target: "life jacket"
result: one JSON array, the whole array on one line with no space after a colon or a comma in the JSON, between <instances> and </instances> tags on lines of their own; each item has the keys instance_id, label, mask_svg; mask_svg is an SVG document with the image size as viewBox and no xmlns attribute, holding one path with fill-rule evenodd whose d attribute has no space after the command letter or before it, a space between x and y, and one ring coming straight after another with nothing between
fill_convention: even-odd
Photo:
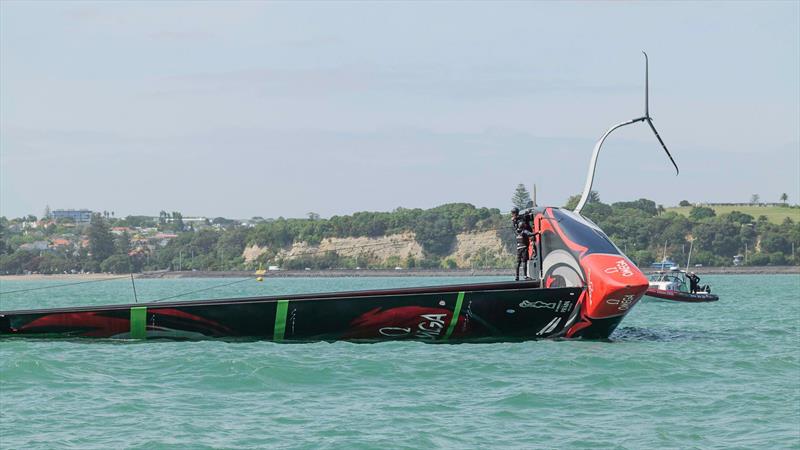
<instances>
[{"instance_id":1,"label":"life jacket","mask_svg":"<svg viewBox=\"0 0 800 450\"><path fill-rule=\"evenodd\" d=\"M529 222L525 220L521 220L518 217L518 220L514 221L514 228L516 236L516 249L525 249L529 247L530 241L530 237L533 236L533 232L531 226Z\"/></svg>"}]
</instances>

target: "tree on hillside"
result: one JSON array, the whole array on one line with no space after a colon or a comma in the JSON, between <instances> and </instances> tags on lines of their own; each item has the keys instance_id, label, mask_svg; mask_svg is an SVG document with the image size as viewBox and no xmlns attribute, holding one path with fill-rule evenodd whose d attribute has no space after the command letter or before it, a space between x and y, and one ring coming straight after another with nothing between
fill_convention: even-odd
<instances>
[{"instance_id":1,"label":"tree on hillside","mask_svg":"<svg viewBox=\"0 0 800 450\"><path fill-rule=\"evenodd\" d=\"M700 206L698 207L693 207L689 214L690 219L699 220L707 218L715 217L716 216L715 212L712 208Z\"/></svg>"},{"instance_id":2,"label":"tree on hillside","mask_svg":"<svg viewBox=\"0 0 800 450\"><path fill-rule=\"evenodd\" d=\"M168 217L169 217L167 212L163 210L162 209L159 213L159 222L158 220L159 225L163 227L166 226Z\"/></svg>"},{"instance_id":3,"label":"tree on hillside","mask_svg":"<svg viewBox=\"0 0 800 450\"><path fill-rule=\"evenodd\" d=\"M5 238L6 238L6 232L5 230L6 226L4 221L0 221L0 255L2 255L6 253L6 249L7 249Z\"/></svg>"},{"instance_id":4,"label":"tree on hillside","mask_svg":"<svg viewBox=\"0 0 800 450\"><path fill-rule=\"evenodd\" d=\"M111 233L109 228L104 218L99 214L93 214L88 233L89 241L89 248L92 254L92 259L98 263L102 262L114 253L115 247L114 237Z\"/></svg>"},{"instance_id":5,"label":"tree on hillside","mask_svg":"<svg viewBox=\"0 0 800 450\"><path fill-rule=\"evenodd\" d=\"M218 225L223 228L227 228L234 227L237 223L235 220L222 217L217 217L213 219L212 219L211 223L215 225Z\"/></svg>"},{"instance_id":6,"label":"tree on hillside","mask_svg":"<svg viewBox=\"0 0 800 450\"><path fill-rule=\"evenodd\" d=\"M456 232L453 230L451 221L431 210L427 210L423 214L422 218L414 230L417 242L421 244L427 255L440 256L448 255L456 241Z\"/></svg>"},{"instance_id":7,"label":"tree on hillside","mask_svg":"<svg viewBox=\"0 0 800 450\"><path fill-rule=\"evenodd\" d=\"M598 193L592 189L589 194L588 199L581 213L585 217L593 221L597 222L610 216L613 212L613 208L609 205L602 203ZM628 209L639 209L652 207L654 215L655 213L655 203L649 200L643 199L633 202L623 202L624 206L621 208ZM574 210L580 201L581 195L574 195L569 197L564 209Z\"/></svg>"},{"instance_id":8,"label":"tree on hillside","mask_svg":"<svg viewBox=\"0 0 800 450\"><path fill-rule=\"evenodd\" d=\"M120 226L137 227L155 227L156 223L153 219L147 216L132 216L130 215L125 217L124 221L120 222Z\"/></svg>"},{"instance_id":9,"label":"tree on hillside","mask_svg":"<svg viewBox=\"0 0 800 450\"><path fill-rule=\"evenodd\" d=\"M122 273L131 273L133 270L133 266L130 259L127 255L116 254L111 256L105 260L103 262L100 266L100 268L103 272Z\"/></svg>"},{"instance_id":10,"label":"tree on hillside","mask_svg":"<svg viewBox=\"0 0 800 450\"><path fill-rule=\"evenodd\" d=\"M174 210L171 214L172 224L171 222L171 227L174 231L179 232L184 231L184 223L182 219L182 214Z\"/></svg>"},{"instance_id":11,"label":"tree on hillside","mask_svg":"<svg viewBox=\"0 0 800 450\"><path fill-rule=\"evenodd\" d=\"M521 182L517 187L512 198L512 204L516 207L520 209L527 208L531 200L530 194L525 187Z\"/></svg>"},{"instance_id":12,"label":"tree on hillside","mask_svg":"<svg viewBox=\"0 0 800 450\"><path fill-rule=\"evenodd\" d=\"M126 232L116 238L115 243L115 253L118 254L127 256L131 248L131 241L129 236L127 232Z\"/></svg>"},{"instance_id":13,"label":"tree on hillside","mask_svg":"<svg viewBox=\"0 0 800 450\"><path fill-rule=\"evenodd\" d=\"M578 204L581 198L581 194L577 194L569 197L564 207L566 209L573 210ZM597 203L601 203L599 195L597 191L592 190L589 194L587 204ZM652 205L655 205L654 201Z\"/></svg>"},{"instance_id":14,"label":"tree on hillside","mask_svg":"<svg viewBox=\"0 0 800 450\"><path fill-rule=\"evenodd\" d=\"M759 194L752 194L751 196L750 203L752 204L756 204L760 203L760 198Z\"/></svg>"},{"instance_id":15,"label":"tree on hillside","mask_svg":"<svg viewBox=\"0 0 800 450\"><path fill-rule=\"evenodd\" d=\"M663 205L656 206L654 201L646 199L639 199L639 200L628 202L617 202L611 205L614 207L619 208L638 209L650 216L655 216L664 211ZM594 196L590 196L590 203L599 203L599 196L595 191ZM593 197L595 201L591 201Z\"/></svg>"},{"instance_id":16,"label":"tree on hillside","mask_svg":"<svg viewBox=\"0 0 800 450\"><path fill-rule=\"evenodd\" d=\"M308 212L310 213L307 213L309 220L314 221L318 220L320 219L320 215L318 213L312 212Z\"/></svg>"},{"instance_id":17,"label":"tree on hillside","mask_svg":"<svg viewBox=\"0 0 800 450\"><path fill-rule=\"evenodd\" d=\"M244 228L236 228L224 233L223 233L217 241L216 246L219 253L227 255L241 255L246 245L248 237L248 230Z\"/></svg>"},{"instance_id":18,"label":"tree on hillside","mask_svg":"<svg viewBox=\"0 0 800 450\"><path fill-rule=\"evenodd\" d=\"M681 202L680 200L679 206L684 207L692 206L690 202L686 200L682 200Z\"/></svg>"},{"instance_id":19,"label":"tree on hillside","mask_svg":"<svg viewBox=\"0 0 800 450\"><path fill-rule=\"evenodd\" d=\"M747 214L742 213L738 211L734 210L727 214L724 214L720 217L724 220L732 223L745 224L749 224L753 222L754 218Z\"/></svg>"},{"instance_id":20,"label":"tree on hillside","mask_svg":"<svg viewBox=\"0 0 800 450\"><path fill-rule=\"evenodd\" d=\"M780 201L784 204L784 206L786 205L788 200L788 196L786 193L782 193L780 197Z\"/></svg>"}]
</instances>

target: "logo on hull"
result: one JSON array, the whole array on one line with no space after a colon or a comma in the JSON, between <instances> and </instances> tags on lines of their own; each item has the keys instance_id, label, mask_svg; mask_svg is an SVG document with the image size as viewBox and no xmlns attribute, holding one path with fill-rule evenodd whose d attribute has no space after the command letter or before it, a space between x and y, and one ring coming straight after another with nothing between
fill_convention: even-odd
<instances>
[{"instance_id":1,"label":"logo on hull","mask_svg":"<svg viewBox=\"0 0 800 450\"><path fill-rule=\"evenodd\" d=\"M378 330L381 335L395 338L407 336L413 333L416 338L427 339L435 339L441 336L442 332L445 328L445 320L448 314L424 314L420 316L421 321L418 323L416 328L410 327L383 327Z\"/></svg>"},{"instance_id":2,"label":"logo on hull","mask_svg":"<svg viewBox=\"0 0 800 450\"><path fill-rule=\"evenodd\" d=\"M525 308L540 308L555 309L557 304L556 302L549 303L543 302L538 300L534 302L529 301L525 300L519 304L520 307Z\"/></svg>"},{"instance_id":3,"label":"logo on hull","mask_svg":"<svg viewBox=\"0 0 800 450\"><path fill-rule=\"evenodd\" d=\"M606 303L610 305L616 305L619 311L624 311L628 310L631 306L634 300L634 295L624 295L622 299L616 299L610 298L606 300Z\"/></svg>"},{"instance_id":4,"label":"logo on hull","mask_svg":"<svg viewBox=\"0 0 800 450\"><path fill-rule=\"evenodd\" d=\"M630 267L630 266L625 260L621 259L616 261L615 265L611 267L605 269L604 272L608 274L619 273L624 277L630 277L634 275L634 273Z\"/></svg>"}]
</instances>

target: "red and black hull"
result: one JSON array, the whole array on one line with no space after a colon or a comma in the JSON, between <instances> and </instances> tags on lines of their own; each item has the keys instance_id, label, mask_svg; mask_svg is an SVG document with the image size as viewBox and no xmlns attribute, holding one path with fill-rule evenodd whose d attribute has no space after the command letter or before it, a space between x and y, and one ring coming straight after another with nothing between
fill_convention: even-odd
<instances>
[{"instance_id":1,"label":"red and black hull","mask_svg":"<svg viewBox=\"0 0 800 450\"><path fill-rule=\"evenodd\" d=\"M638 302L646 291L649 284L647 279L634 263L619 250L596 224L577 213L559 208L547 207L538 211L534 219L536 229L540 234L537 240L539 252L536 256L541 269L542 282L544 287L585 287L581 300L580 319L566 331L566 337L587 336L600 337L610 334L623 318ZM607 334L598 332L603 327L609 327Z\"/></svg>"},{"instance_id":2,"label":"red and black hull","mask_svg":"<svg viewBox=\"0 0 800 450\"><path fill-rule=\"evenodd\" d=\"M141 339L165 338L173 339L239 338L294 342L346 340L360 342L409 339L435 342L510 341L564 336L569 329L580 317L580 300L585 289L579 287L539 288L537 283L502 282L478 284L266 297L54 309L0 312L0 337L61 337ZM607 338L616 326L618 319L612 324L603 320L575 335L593 338Z\"/></svg>"}]
</instances>

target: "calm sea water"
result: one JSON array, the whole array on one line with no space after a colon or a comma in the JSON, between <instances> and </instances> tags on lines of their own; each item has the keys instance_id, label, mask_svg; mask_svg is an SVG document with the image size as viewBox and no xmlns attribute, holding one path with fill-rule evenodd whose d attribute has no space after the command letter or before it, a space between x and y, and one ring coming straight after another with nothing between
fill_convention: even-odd
<instances>
[{"instance_id":1,"label":"calm sea water","mask_svg":"<svg viewBox=\"0 0 800 450\"><path fill-rule=\"evenodd\" d=\"M704 276L722 298L715 304L682 304L644 300L628 316L609 342L547 341L501 344L434 345L410 342L371 344L329 343L297 344L205 342L148 342L0 340L0 447L5 448L391 448L472 448L476 447L557 448L800 448L800 275L748 276ZM195 295L201 298L471 282L468 278L342 278L334 279L269 279L264 283L248 282ZM132 298L129 279L0 296L0 310L10 309L129 302ZM230 279L138 280L139 300L153 299L224 283ZM0 292L62 282L0 281Z\"/></svg>"}]
</instances>

